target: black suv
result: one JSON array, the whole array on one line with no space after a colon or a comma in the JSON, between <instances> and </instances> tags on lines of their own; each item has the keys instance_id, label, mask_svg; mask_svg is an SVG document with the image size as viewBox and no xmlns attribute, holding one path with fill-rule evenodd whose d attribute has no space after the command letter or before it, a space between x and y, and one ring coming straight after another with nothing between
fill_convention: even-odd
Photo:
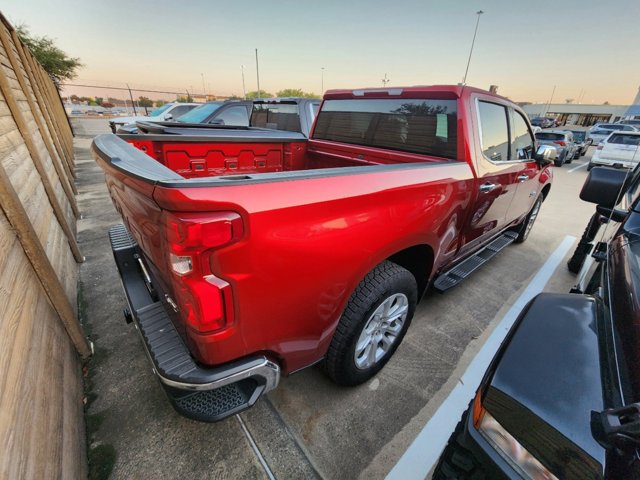
<instances>
[{"instance_id":1,"label":"black suv","mask_svg":"<svg viewBox=\"0 0 640 480\"><path fill-rule=\"evenodd\" d=\"M540 294L525 307L491 363L469 408L464 414L440 459L434 473L434 479L474 479L515 478L540 479L639 479L640 472L640 166L631 172L598 166L591 171L580 194L581 199L597 204L597 210L576 253L583 267L573 294Z\"/></svg>"}]
</instances>

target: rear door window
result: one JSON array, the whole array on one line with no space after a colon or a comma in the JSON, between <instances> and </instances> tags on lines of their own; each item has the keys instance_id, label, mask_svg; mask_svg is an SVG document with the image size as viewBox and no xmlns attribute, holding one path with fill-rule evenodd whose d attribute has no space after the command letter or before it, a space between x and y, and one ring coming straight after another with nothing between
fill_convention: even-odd
<instances>
[{"instance_id":1,"label":"rear door window","mask_svg":"<svg viewBox=\"0 0 640 480\"><path fill-rule=\"evenodd\" d=\"M507 110L504 106L479 100L478 105L478 109L481 131L482 152L490 160L496 162L509 160L509 135L507 119Z\"/></svg>"},{"instance_id":2,"label":"rear door window","mask_svg":"<svg viewBox=\"0 0 640 480\"><path fill-rule=\"evenodd\" d=\"M300 116L298 110L299 106L295 103L256 103L253 107L250 122L251 126L256 127L281 130L296 132L301 132Z\"/></svg>"},{"instance_id":3,"label":"rear door window","mask_svg":"<svg viewBox=\"0 0 640 480\"><path fill-rule=\"evenodd\" d=\"M170 111L169 112L174 120L185 114L195 108L195 106L187 105L182 105L176 107Z\"/></svg>"},{"instance_id":4,"label":"rear door window","mask_svg":"<svg viewBox=\"0 0 640 480\"><path fill-rule=\"evenodd\" d=\"M457 100L423 99L351 99L347 100L326 100L318 115L313 135L314 139L334 141L344 143L402 151L452 159L457 157Z\"/></svg>"},{"instance_id":5,"label":"rear door window","mask_svg":"<svg viewBox=\"0 0 640 480\"><path fill-rule=\"evenodd\" d=\"M606 142L610 144L615 144L636 146L640 145L640 135L613 134Z\"/></svg>"},{"instance_id":6,"label":"rear door window","mask_svg":"<svg viewBox=\"0 0 640 480\"><path fill-rule=\"evenodd\" d=\"M209 123L222 125L241 126L249 126L249 120L246 106L238 105L226 109L217 114L211 119Z\"/></svg>"}]
</instances>

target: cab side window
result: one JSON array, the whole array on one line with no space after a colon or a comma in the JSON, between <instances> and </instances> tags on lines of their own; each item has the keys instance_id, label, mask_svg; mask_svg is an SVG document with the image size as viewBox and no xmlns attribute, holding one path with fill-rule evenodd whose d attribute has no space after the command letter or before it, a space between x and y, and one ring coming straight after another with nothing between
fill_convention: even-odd
<instances>
[{"instance_id":1,"label":"cab side window","mask_svg":"<svg viewBox=\"0 0 640 480\"><path fill-rule=\"evenodd\" d=\"M478 101L478 111L481 129L481 138L483 154L490 160L494 162L509 161L509 136L507 116L507 110L504 106L488 102Z\"/></svg>"},{"instance_id":2,"label":"cab side window","mask_svg":"<svg viewBox=\"0 0 640 480\"><path fill-rule=\"evenodd\" d=\"M531 159L533 156L534 144L534 140L526 121L520 113L512 109L512 133L511 156L511 160L520 160Z\"/></svg>"}]
</instances>

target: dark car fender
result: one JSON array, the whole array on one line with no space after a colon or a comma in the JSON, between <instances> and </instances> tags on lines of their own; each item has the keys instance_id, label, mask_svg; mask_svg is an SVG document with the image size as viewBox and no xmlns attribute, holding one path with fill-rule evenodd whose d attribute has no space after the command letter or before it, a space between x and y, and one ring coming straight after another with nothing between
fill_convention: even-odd
<instances>
[{"instance_id":1,"label":"dark car fender","mask_svg":"<svg viewBox=\"0 0 640 480\"><path fill-rule=\"evenodd\" d=\"M483 407L532 454L562 478L596 478L603 474L606 451L593 438L590 425L591 411L602 411L604 407L598 336L599 321L601 306L598 299L587 295L542 293L533 299L521 313L493 361L482 382Z\"/></svg>"}]
</instances>

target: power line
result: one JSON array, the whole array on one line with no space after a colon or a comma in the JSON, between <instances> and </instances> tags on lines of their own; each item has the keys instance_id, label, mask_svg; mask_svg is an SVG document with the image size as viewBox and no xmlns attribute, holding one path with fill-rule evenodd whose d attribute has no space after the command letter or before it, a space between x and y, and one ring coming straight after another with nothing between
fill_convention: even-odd
<instances>
[{"instance_id":1,"label":"power line","mask_svg":"<svg viewBox=\"0 0 640 480\"><path fill-rule=\"evenodd\" d=\"M144 92L169 94L183 95L185 91L179 92L169 91L165 91L142 89L133 88L131 89L123 87L112 87L96 85L77 84L65 83L61 85L64 87L69 86L78 87L99 88L103 89L116 90L128 91L128 90Z\"/></svg>"}]
</instances>

